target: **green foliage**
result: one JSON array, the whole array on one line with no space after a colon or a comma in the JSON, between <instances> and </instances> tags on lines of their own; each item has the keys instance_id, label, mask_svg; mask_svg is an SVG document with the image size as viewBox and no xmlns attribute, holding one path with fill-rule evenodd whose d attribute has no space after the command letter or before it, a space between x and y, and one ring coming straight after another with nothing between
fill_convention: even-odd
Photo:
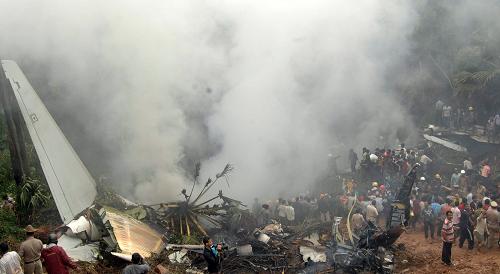
<instances>
[{"instance_id":1,"label":"green foliage","mask_svg":"<svg viewBox=\"0 0 500 274\"><path fill-rule=\"evenodd\" d=\"M19 203L23 210L27 211L28 214L31 215L35 209L43 207L49 203L50 196L45 188L43 184L41 184L39 180L27 177L24 181L24 185L20 188Z\"/></svg>"},{"instance_id":2,"label":"green foliage","mask_svg":"<svg viewBox=\"0 0 500 274\"><path fill-rule=\"evenodd\" d=\"M426 113L432 113L430 107L439 99L448 104L465 108L471 105L478 110L479 122L484 122L493 112L498 111L500 86L500 22L496 18L500 10L500 2L488 2L460 1L460 5L451 0L439 1L425 0L416 2L414 6L418 20L414 30L409 37L412 50L408 60L410 64L410 71L398 87L409 109L420 122L429 123L435 119L422 119Z\"/></svg>"},{"instance_id":3,"label":"green foliage","mask_svg":"<svg viewBox=\"0 0 500 274\"><path fill-rule=\"evenodd\" d=\"M0 241L6 241L7 239L16 240L21 240L24 234L23 230L17 226L17 223L16 216L13 211L9 210L0 209Z\"/></svg>"}]
</instances>

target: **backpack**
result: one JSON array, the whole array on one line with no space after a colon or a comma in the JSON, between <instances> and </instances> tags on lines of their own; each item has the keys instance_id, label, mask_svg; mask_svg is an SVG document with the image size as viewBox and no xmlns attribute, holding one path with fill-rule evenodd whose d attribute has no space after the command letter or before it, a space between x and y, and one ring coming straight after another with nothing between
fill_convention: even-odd
<instances>
[{"instance_id":1,"label":"backpack","mask_svg":"<svg viewBox=\"0 0 500 274\"><path fill-rule=\"evenodd\" d=\"M434 215L433 211L431 207L427 208L423 211L423 213L424 221L429 222L433 220L434 219Z\"/></svg>"}]
</instances>

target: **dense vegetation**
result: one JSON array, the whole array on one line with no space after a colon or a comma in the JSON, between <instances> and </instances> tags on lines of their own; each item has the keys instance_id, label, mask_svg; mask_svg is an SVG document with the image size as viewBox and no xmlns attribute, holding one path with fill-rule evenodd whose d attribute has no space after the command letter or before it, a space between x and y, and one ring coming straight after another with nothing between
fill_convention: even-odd
<instances>
[{"instance_id":1,"label":"dense vegetation","mask_svg":"<svg viewBox=\"0 0 500 274\"><path fill-rule=\"evenodd\" d=\"M399 75L401 80L397 89L402 93L403 102L414 116L417 121L421 123L430 122L431 108L437 100L441 100L455 109L460 108L464 109L473 106L477 112L480 123L484 123L489 117L500 109L500 22L497 18L500 13L500 3L493 1L480 1L476 4L472 1L434 1L428 0L415 2L418 21L415 28L409 38L411 46L411 51L405 67L404 75Z\"/></svg>"}]
</instances>

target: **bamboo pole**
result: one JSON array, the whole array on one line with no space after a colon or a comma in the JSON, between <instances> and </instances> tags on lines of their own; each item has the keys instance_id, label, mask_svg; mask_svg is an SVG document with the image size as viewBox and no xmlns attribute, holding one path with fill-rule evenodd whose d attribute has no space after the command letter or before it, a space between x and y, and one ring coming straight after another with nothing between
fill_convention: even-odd
<instances>
[{"instance_id":1,"label":"bamboo pole","mask_svg":"<svg viewBox=\"0 0 500 274\"><path fill-rule=\"evenodd\" d=\"M205 236L209 235L207 233L194 217L193 218L190 214L189 216L190 220L194 223L198 230Z\"/></svg>"},{"instance_id":2,"label":"bamboo pole","mask_svg":"<svg viewBox=\"0 0 500 274\"><path fill-rule=\"evenodd\" d=\"M196 205L195 204L195 208L199 208L204 205L220 197L218 195L200 204Z\"/></svg>"},{"instance_id":3,"label":"bamboo pole","mask_svg":"<svg viewBox=\"0 0 500 274\"><path fill-rule=\"evenodd\" d=\"M190 228L188 220L188 216L186 214L185 218L186 226L187 234L190 238L191 235Z\"/></svg>"},{"instance_id":4,"label":"bamboo pole","mask_svg":"<svg viewBox=\"0 0 500 274\"><path fill-rule=\"evenodd\" d=\"M179 216L179 222L180 230L180 234L183 235L184 234L183 231L182 218L183 217Z\"/></svg>"}]
</instances>

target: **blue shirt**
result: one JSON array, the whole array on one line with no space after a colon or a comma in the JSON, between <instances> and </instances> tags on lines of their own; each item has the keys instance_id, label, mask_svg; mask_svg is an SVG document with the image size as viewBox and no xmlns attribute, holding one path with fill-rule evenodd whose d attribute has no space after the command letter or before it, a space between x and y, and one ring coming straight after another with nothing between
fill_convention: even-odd
<instances>
[{"instance_id":1,"label":"blue shirt","mask_svg":"<svg viewBox=\"0 0 500 274\"><path fill-rule=\"evenodd\" d=\"M437 216L440 214L441 209L441 205L438 203L434 202L432 203L431 204L431 205L434 215Z\"/></svg>"}]
</instances>

